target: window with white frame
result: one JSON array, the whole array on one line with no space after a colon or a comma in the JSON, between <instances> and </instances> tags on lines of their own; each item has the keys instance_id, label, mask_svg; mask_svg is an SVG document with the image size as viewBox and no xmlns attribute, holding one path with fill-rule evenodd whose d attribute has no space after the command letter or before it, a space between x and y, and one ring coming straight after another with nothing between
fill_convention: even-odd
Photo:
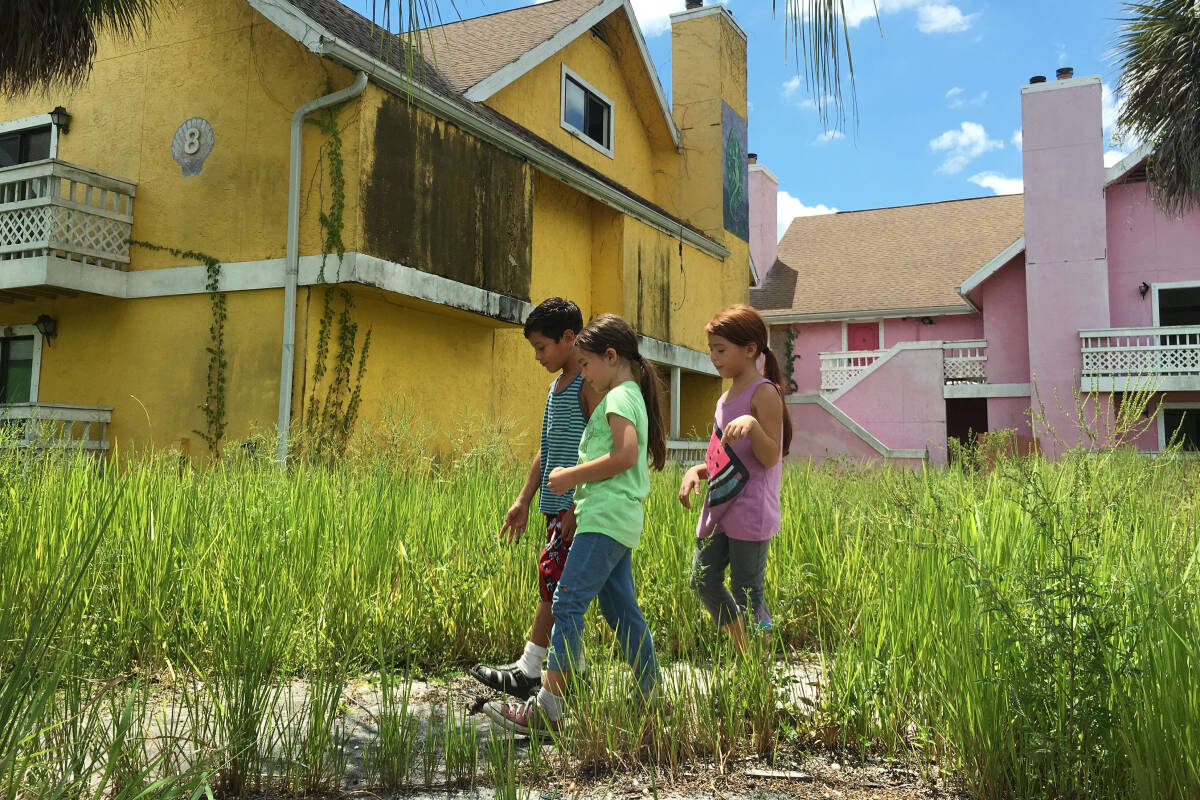
<instances>
[{"instance_id":1,"label":"window with white frame","mask_svg":"<svg viewBox=\"0 0 1200 800\"><path fill-rule=\"evenodd\" d=\"M1188 452L1200 452L1200 405L1164 404L1160 410L1160 448L1177 443L1180 450Z\"/></svg>"},{"instance_id":2,"label":"window with white frame","mask_svg":"<svg viewBox=\"0 0 1200 800\"><path fill-rule=\"evenodd\" d=\"M57 131L52 122L49 114L45 114L12 121L0 122L0 168L43 160L55 156L57 142Z\"/></svg>"},{"instance_id":3,"label":"window with white frame","mask_svg":"<svg viewBox=\"0 0 1200 800\"><path fill-rule=\"evenodd\" d=\"M0 403L30 403L34 394L36 337L32 335L25 336L8 336L0 337Z\"/></svg>"},{"instance_id":4,"label":"window with white frame","mask_svg":"<svg viewBox=\"0 0 1200 800\"><path fill-rule=\"evenodd\" d=\"M562 86L561 121L562 127L609 157L613 156L613 102L587 83L564 64L562 70Z\"/></svg>"}]
</instances>

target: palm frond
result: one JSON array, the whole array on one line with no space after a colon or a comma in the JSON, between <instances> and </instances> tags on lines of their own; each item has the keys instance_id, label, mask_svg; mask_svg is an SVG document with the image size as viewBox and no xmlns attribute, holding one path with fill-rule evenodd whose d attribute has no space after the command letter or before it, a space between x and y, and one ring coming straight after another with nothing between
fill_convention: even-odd
<instances>
[{"instance_id":1,"label":"palm frond","mask_svg":"<svg viewBox=\"0 0 1200 800\"><path fill-rule=\"evenodd\" d=\"M803 72L807 91L812 97L819 119L826 130L844 127L846 107L842 89L843 61L850 86L850 104L853 120L857 125L857 105L854 81L854 68L846 19L845 0L784 0L785 49L790 49L795 59L797 68ZM878 0L873 1L878 25ZM776 13L778 0L772 0L772 11Z\"/></svg>"},{"instance_id":2,"label":"palm frond","mask_svg":"<svg viewBox=\"0 0 1200 800\"><path fill-rule=\"evenodd\" d=\"M0 3L0 95L12 97L34 90L45 91L56 85L77 86L89 76L97 46L97 38L104 33L127 37L148 28L160 4L160 0L22 0Z\"/></svg>"},{"instance_id":3,"label":"palm frond","mask_svg":"<svg viewBox=\"0 0 1200 800\"><path fill-rule=\"evenodd\" d=\"M1154 144L1154 152L1149 163L1152 196L1165 212L1176 214L1195 207L1200 201L1200 17L1195 0L1154 0L1150 2L1126 2L1123 10L1127 15L1118 31L1116 50L1121 77L1118 88L1123 100L1117 128L1124 134Z\"/></svg>"}]
</instances>

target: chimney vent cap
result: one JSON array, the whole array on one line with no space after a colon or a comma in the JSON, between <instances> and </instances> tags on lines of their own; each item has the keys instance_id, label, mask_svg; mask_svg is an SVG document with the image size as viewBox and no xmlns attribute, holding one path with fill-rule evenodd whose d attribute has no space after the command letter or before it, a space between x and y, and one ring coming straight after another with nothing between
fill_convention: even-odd
<instances>
[{"instance_id":1,"label":"chimney vent cap","mask_svg":"<svg viewBox=\"0 0 1200 800\"><path fill-rule=\"evenodd\" d=\"M1060 80L1071 79L1074 75L1074 69L1071 67L1061 67L1056 70L1056 79Z\"/></svg>"},{"instance_id":2,"label":"chimney vent cap","mask_svg":"<svg viewBox=\"0 0 1200 800\"><path fill-rule=\"evenodd\" d=\"M1035 75L1030 78L1029 81L1030 84L1037 84L1046 82L1046 77L1042 75Z\"/></svg>"},{"instance_id":3,"label":"chimney vent cap","mask_svg":"<svg viewBox=\"0 0 1200 800\"><path fill-rule=\"evenodd\" d=\"M703 5L703 0L685 0L685 10L691 10L701 8Z\"/></svg>"}]
</instances>

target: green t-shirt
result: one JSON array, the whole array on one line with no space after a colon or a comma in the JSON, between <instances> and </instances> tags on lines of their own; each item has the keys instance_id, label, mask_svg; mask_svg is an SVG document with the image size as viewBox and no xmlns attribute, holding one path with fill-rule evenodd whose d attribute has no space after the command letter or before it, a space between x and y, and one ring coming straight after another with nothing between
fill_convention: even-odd
<instances>
[{"instance_id":1,"label":"green t-shirt","mask_svg":"<svg viewBox=\"0 0 1200 800\"><path fill-rule=\"evenodd\" d=\"M639 387L635 382L626 381L611 389L602 399L587 422L579 447L579 463L589 462L613 451L613 437L608 415L615 414L631 421L637 432L638 458L636 465L606 480L578 485L575 492L575 510L578 533L602 533L632 549L638 545L644 522L644 501L649 494L650 482L647 456L648 420L646 407Z\"/></svg>"}]
</instances>

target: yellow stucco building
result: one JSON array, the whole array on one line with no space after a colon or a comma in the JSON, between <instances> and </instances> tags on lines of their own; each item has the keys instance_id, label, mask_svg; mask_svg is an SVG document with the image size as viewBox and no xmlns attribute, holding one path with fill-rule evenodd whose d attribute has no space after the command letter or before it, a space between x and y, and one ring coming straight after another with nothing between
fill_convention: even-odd
<instances>
[{"instance_id":1,"label":"yellow stucco building","mask_svg":"<svg viewBox=\"0 0 1200 800\"><path fill-rule=\"evenodd\" d=\"M410 62L404 47L334 0L214 0L166 7L149 32L133 41L103 42L89 80L78 89L0 102L0 416L68 420L97 447L174 447L200 458L215 419L227 441L303 420L326 389L340 335L337 319L348 295L356 331L352 383L367 330L371 348L361 382L361 419L369 425L393 401L451 437L466 415L503 421L535 443L548 377L533 359L519 326L534 303L552 294L573 298L587 316L614 311L632 322L644 336L642 348L670 382L674 436L706 432L720 385L708 361L703 324L720 308L746 299L752 272L746 238L746 37L723 6L691 8L673 16L673 108L659 83L627 0L560 0L429 29L421 36L427 62ZM212 256L224 307L213 306L204 256ZM335 321L324 349L318 334L330 290ZM215 308L220 315L220 364L210 366Z\"/></svg>"}]
</instances>

